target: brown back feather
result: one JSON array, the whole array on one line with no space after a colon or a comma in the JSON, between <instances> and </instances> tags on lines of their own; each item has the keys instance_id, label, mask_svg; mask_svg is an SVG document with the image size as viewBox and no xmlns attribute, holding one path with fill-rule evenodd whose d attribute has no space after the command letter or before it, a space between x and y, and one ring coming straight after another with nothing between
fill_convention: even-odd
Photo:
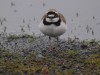
<instances>
[{"instance_id":1,"label":"brown back feather","mask_svg":"<svg viewBox=\"0 0 100 75\"><path fill-rule=\"evenodd\" d=\"M62 21L66 24L66 21L64 17L61 13L58 13Z\"/></svg>"},{"instance_id":2,"label":"brown back feather","mask_svg":"<svg viewBox=\"0 0 100 75\"><path fill-rule=\"evenodd\" d=\"M46 16L46 14L42 16L44 17L41 18L42 21Z\"/></svg>"},{"instance_id":3,"label":"brown back feather","mask_svg":"<svg viewBox=\"0 0 100 75\"><path fill-rule=\"evenodd\" d=\"M47 10L50 11L57 12L55 9L51 9Z\"/></svg>"}]
</instances>

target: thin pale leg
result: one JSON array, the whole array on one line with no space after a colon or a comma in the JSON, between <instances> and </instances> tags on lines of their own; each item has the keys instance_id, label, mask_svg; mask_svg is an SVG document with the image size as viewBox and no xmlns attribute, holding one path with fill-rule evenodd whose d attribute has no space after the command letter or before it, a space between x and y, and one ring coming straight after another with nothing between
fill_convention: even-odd
<instances>
[{"instance_id":1,"label":"thin pale leg","mask_svg":"<svg viewBox=\"0 0 100 75\"><path fill-rule=\"evenodd\" d=\"M51 37L49 35L49 51L53 50L52 49L51 42Z\"/></svg>"},{"instance_id":2,"label":"thin pale leg","mask_svg":"<svg viewBox=\"0 0 100 75\"><path fill-rule=\"evenodd\" d=\"M57 46L59 47L60 46L59 43L59 37L55 38L57 39Z\"/></svg>"}]
</instances>

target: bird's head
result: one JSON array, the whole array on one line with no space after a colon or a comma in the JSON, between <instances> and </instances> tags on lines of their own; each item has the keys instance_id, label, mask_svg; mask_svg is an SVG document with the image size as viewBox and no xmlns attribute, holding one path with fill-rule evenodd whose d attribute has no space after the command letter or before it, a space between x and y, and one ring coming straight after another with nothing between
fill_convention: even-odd
<instances>
[{"instance_id":1,"label":"bird's head","mask_svg":"<svg viewBox=\"0 0 100 75\"><path fill-rule=\"evenodd\" d=\"M55 10L56 9L49 9L45 15L44 13L44 17L43 15L42 20L46 20L45 21L50 23L54 22L52 23L57 22L60 20L64 22L65 24L66 22L66 21L63 15Z\"/></svg>"},{"instance_id":2,"label":"bird's head","mask_svg":"<svg viewBox=\"0 0 100 75\"><path fill-rule=\"evenodd\" d=\"M46 14L45 19L47 22L56 22L60 19L57 11L53 9L51 9L49 10L48 11Z\"/></svg>"}]
</instances>

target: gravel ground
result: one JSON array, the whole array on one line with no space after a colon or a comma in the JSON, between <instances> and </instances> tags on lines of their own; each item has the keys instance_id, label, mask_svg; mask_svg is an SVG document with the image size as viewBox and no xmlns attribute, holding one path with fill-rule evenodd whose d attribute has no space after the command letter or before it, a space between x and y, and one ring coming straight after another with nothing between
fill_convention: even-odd
<instances>
[{"instance_id":1,"label":"gravel ground","mask_svg":"<svg viewBox=\"0 0 100 75\"><path fill-rule=\"evenodd\" d=\"M20 38L16 38L17 37L19 36L17 36L14 38L10 37L11 38L6 37L4 38L5 37L0 37L0 47L2 50L2 48L10 50L13 52L14 51L23 51L21 50L30 51L39 51L48 50L48 45L49 47L48 41L48 37L46 36L40 36L36 37L36 36L27 37L27 34L25 38L25 36L23 37L21 36ZM60 39L59 42L60 47L58 47L60 51L61 50L80 50L83 52L81 53L87 52L88 49L94 49L92 48L96 49L98 43L99 45L100 42L98 41L97 45L95 42L97 41L95 39L90 41L90 45L89 43L88 45L89 41L84 40L82 41L78 40L80 39L74 38L75 39L68 38L67 40L63 39ZM57 42L55 38L52 38L51 43L53 48L56 48L57 46ZM93 46L92 44L93 42Z\"/></svg>"},{"instance_id":2,"label":"gravel ground","mask_svg":"<svg viewBox=\"0 0 100 75\"><path fill-rule=\"evenodd\" d=\"M60 46L58 47L57 48L56 39L53 38L51 42L54 49L54 50L50 52L48 49L48 37L44 36L31 36L27 35L17 36L15 35L11 36L11 35L6 37L1 35L0 38L0 75L96 75L100 75L100 41L98 41L94 39L87 41L89 40L83 40L81 41L77 38L71 39L73 38L68 38L67 40L63 39L60 39L59 42ZM15 65L12 65L12 64L16 64L16 65L24 67L25 68L21 68L21 69L18 67L20 69L21 70L16 73L14 74L13 71L14 73L16 69ZM34 71L34 74L28 74L30 71L29 69L32 69L36 68L39 67L38 69ZM34 66L32 65L36 66L33 68L28 66L32 66ZM7 64L11 65L12 66L7 66L6 64ZM16 60L16 61L13 60L17 59ZM13 69L14 67L15 69L15 70ZM29 68L28 70L27 67ZM8 60L9 62L7 62ZM7 63L5 64L3 63ZM12 63L10 64L8 63ZM9 56L10 55L12 56ZM22 66L23 65L25 66ZM27 73L26 71L27 70ZM33 70L32 72L33 73Z\"/></svg>"}]
</instances>

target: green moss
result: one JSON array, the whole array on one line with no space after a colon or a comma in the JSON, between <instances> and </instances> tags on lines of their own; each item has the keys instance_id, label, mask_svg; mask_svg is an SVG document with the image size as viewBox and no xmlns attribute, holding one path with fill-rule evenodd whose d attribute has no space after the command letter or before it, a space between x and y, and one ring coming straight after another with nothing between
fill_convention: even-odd
<instances>
[{"instance_id":1,"label":"green moss","mask_svg":"<svg viewBox=\"0 0 100 75\"><path fill-rule=\"evenodd\" d=\"M9 40L19 39L19 36L15 35L10 35L6 38Z\"/></svg>"},{"instance_id":2,"label":"green moss","mask_svg":"<svg viewBox=\"0 0 100 75\"><path fill-rule=\"evenodd\" d=\"M74 71L70 69L66 69L65 71L64 69L64 75L73 75L74 73Z\"/></svg>"},{"instance_id":3,"label":"green moss","mask_svg":"<svg viewBox=\"0 0 100 75\"><path fill-rule=\"evenodd\" d=\"M7 35L7 39L10 41L23 38L28 38L28 39L30 42L34 40L36 38L35 35L24 34L22 35L23 34L19 35L11 34L8 36Z\"/></svg>"},{"instance_id":4,"label":"green moss","mask_svg":"<svg viewBox=\"0 0 100 75\"><path fill-rule=\"evenodd\" d=\"M34 51L32 51L28 52L24 55L21 54L19 50L15 51L16 52L11 52L11 50L0 49L0 75L26 75L24 74L29 75L35 75L39 73L43 73L44 71L49 75L51 75L51 72L53 72L58 75L81 75L79 74L88 75L99 75L100 73L100 57L99 50L100 45L96 42L98 41L92 40L91 42L89 41L85 41L81 44L83 45L83 44L89 47L94 47L99 48L95 50L95 48L91 50L92 49L88 50L87 48L87 51L91 52L86 54L85 53L83 54L79 52L82 50L66 50L62 51L58 50L58 51L51 52L53 54L49 54L51 53L49 52L46 52L46 54L41 52L41 54L46 58L40 59L42 60L37 60L36 58L38 53L40 52ZM30 35L26 35L22 37L20 36L12 36L8 38L11 39L16 39L20 37L21 38L25 38L29 39L27 40L31 42L33 41L33 37L29 36ZM23 47L22 52L28 50ZM44 66L45 65L47 66Z\"/></svg>"},{"instance_id":5,"label":"green moss","mask_svg":"<svg viewBox=\"0 0 100 75\"><path fill-rule=\"evenodd\" d=\"M91 57L87 58L85 62L88 64L93 65L97 65L95 66L100 67L100 54L94 54L90 55L90 56Z\"/></svg>"},{"instance_id":6,"label":"green moss","mask_svg":"<svg viewBox=\"0 0 100 75\"><path fill-rule=\"evenodd\" d=\"M80 51L78 50L66 50L66 53L70 56L74 56L78 54L79 54Z\"/></svg>"},{"instance_id":7,"label":"green moss","mask_svg":"<svg viewBox=\"0 0 100 75\"><path fill-rule=\"evenodd\" d=\"M93 72L95 71L97 75L99 73L100 63L100 55L98 54L91 54L89 57L82 59L84 57L77 56L75 55L79 54L79 51L78 50L74 51L76 50L70 50L66 51L67 55L65 56L61 59L59 59L60 55L61 55L62 58L61 52L58 52L59 57L58 58L54 56L45 55L46 58L42 60L38 60L37 62L36 58L35 60L36 54L33 50L33 52L29 52L27 56L24 57L19 54L21 53L16 53L13 55L7 50L3 50L5 49L1 50L2 54L1 53L0 64L0 75L2 75L3 73L3 75L7 73L7 74L12 75L25 75L23 74L32 75L30 74L35 75L38 73L40 73L44 71L48 73L50 75L51 71L54 70L55 70L56 74L59 75L71 75L78 74L78 72L73 70L72 68L74 67L75 69L75 67L80 68L82 68L81 71L83 74L91 74L92 70ZM62 62L63 59L65 61L64 65ZM45 64L50 65L48 66L42 66ZM65 55L65 51L64 50L63 52ZM69 57L69 56L74 56L70 58ZM62 65L63 66L64 66L63 68L65 69L62 69ZM93 68L96 70L91 69ZM85 65L84 63L85 61Z\"/></svg>"}]
</instances>

